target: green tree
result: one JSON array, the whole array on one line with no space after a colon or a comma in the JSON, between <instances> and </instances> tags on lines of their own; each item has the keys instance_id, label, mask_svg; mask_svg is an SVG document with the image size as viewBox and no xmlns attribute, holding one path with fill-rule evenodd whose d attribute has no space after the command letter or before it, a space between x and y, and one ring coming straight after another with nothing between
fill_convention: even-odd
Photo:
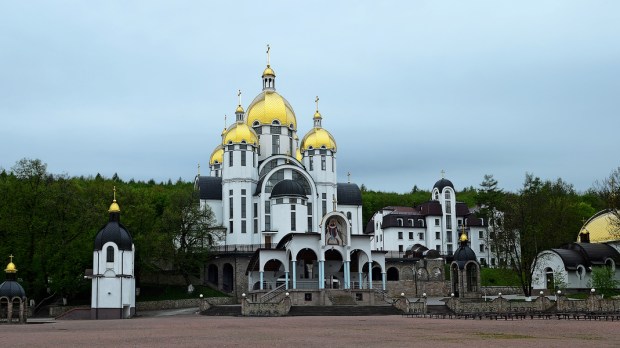
<instances>
[{"instance_id":1,"label":"green tree","mask_svg":"<svg viewBox=\"0 0 620 348\"><path fill-rule=\"evenodd\" d=\"M611 267L606 266L602 266L598 267L592 267L591 278L590 286L594 288L599 292L607 296L615 295L617 293L620 282L615 279L615 271Z\"/></svg>"},{"instance_id":2,"label":"green tree","mask_svg":"<svg viewBox=\"0 0 620 348\"><path fill-rule=\"evenodd\" d=\"M213 213L207 205L201 210L196 190L179 190L170 195L170 203L164 211L162 218L162 232L166 237L167 249L162 249L166 253L161 256L182 275L187 285L192 283L192 277L198 277L201 268L209 256L209 250L216 238L214 230L215 220Z\"/></svg>"},{"instance_id":3,"label":"green tree","mask_svg":"<svg viewBox=\"0 0 620 348\"><path fill-rule=\"evenodd\" d=\"M578 207L579 203L579 198L571 185L559 179L555 181L544 181L528 173L522 189L515 195L508 196L504 208L504 218L501 235L507 248L507 252L511 266L519 277L523 291L526 296L531 296L531 287L533 274L539 259L539 253L544 250L556 247L569 242L574 241L576 232L581 224Z\"/></svg>"},{"instance_id":4,"label":"green tree","mask_svg":"<svg viewBox=\"0 0 620 348\"><path fill-rule=\"evenodd\" d=\"M493 178L494 175L486 174L481 184L476 196L476 203L479 207L478 216L484 218L488 223L490 233L486 235L485 241L491 248L500 260L499 264L503 266L505 265L503 261L508 259L507 251L510 245L505 238L502 238L500 229L503 205L505 204L505 199L506 195L503 190L498 188L498 181Z\"/></svg>"}]
</instances>

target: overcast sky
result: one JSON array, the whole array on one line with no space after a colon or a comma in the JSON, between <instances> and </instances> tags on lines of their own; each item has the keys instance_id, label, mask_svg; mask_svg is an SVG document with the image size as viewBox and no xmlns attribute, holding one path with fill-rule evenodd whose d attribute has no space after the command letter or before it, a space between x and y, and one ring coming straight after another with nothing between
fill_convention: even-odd
<instances>
[{"instance_id":1,"label":"overcast sky","mask_svg":"<svg viewBox=\"0 0 620 348\"><path fill-rule=\"evenodd\" d=\"M193 180L199 161L205 173L211 151L219 144L226 113L231 124L237 103L237 89L241 89L244 108L262 90L261 75L266 63L265 44L271 44L271 64L277 75L276 88L295 108L300 139L311 128L315 96L319 95L324 127L332 133L338 144L338 180L346 181L346 172L351 172L351 181L375 190L407 192L415 185L430 190L443 169L459 190L470 185L477 187L485 174L493 174L503 189L514 191L522 185L526 171L546 179L561 178L584 191L620 165L620 114L620 1L493 1L212 1L0 1L0 168L10 169L20 158L38 158L48 164L48 172L76 176L101 174L110 178L116 171L122 179Z\"/></svg>"}]
</instances>

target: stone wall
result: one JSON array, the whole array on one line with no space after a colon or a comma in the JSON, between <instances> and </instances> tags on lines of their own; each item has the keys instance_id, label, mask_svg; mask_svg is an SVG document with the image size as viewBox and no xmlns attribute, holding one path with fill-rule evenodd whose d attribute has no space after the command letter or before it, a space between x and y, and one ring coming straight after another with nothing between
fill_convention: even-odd
<instances>
[{"instance_id":1,"label":"stone wall","mask_svg":"<svg viewBox=\"0 0 620 348\"><path fill-rule=\"evenodd\" d=\"M500 293L503 295L522 295L523 291L521 287L498 286L484 286L480 288L481 290L481 295L484 296L486 295L491 296L496 296Z\"/></svg>"},{"instance_id":2,"label":"stone wall","mask_svg":"<svg viewBox=\"0 0 620 348\"><path fill-rule=\"evenodd\" d=\"M452 297L445 303L449 308L456 313L477 313L481 312L494 313L517 312L543 311L548 310L554 306L556 302L550 301L547 297L541 296L543 297L538 297L533 301L529 302L521 301L510 301L503 297L499 297L489 301L477 300L469 300Z\"/></svg>"},{"instance_id":3,"label":"stone wall","mask_svg":"<svg viewBox=\"0 0 620 348\"><path fill-rule=\"evenodd\" d=\"M247 299L242 301L242 316L252 316L271 317L284 316L288 314L290 310L291 306L291 300L288 296L281 301L277 303L256 303L248 301Z\"/></svg>"},{"instance_id":4,"label":"stone wall","mask_svg":"<svg viewBox=\"0 0 620 348\"><path fill-rule=\"evenodd\" d=\"M557 305L557 310L561 312L607 312L618 311L620 308L620 299L604 299L597 295L590 295L586 300L569 300L564 296L558 296Z\"/></svg>"}]
</instances>

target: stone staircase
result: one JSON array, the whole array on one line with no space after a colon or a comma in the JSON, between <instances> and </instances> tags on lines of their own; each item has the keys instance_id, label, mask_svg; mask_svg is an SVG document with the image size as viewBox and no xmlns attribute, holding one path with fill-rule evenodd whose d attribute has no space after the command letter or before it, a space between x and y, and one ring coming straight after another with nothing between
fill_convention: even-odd
<instances>
[{"instance_id":1,"label":"stone staircase","mask_svg":"<svg viewBox=\"0 0 620 348\"><path fill-rule=\"evenodd\" d=\"M213 306L205 311L202 311L200 314L208 316L241 316L241 305L220 305L216 306Z\"/></svg>"},{"instance_id":2,"label":"stone staircase","mask_svg":"<svg viewBox=\"0 0 620 348\"><path fill-rule=\"evenodd\" d=\"M292 306L288 315L291 316L369 316L392 315L401 315L403 312L392 306L371 306L349 305L334 305L332 306Z\"/></svg>"}]
</instances>

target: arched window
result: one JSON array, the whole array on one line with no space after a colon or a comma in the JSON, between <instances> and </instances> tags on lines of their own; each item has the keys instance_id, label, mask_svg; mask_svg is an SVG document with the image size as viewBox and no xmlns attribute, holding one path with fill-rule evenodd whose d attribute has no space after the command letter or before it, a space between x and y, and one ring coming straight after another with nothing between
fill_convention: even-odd
<instances>
[{"instance_id":1,"label":"arched window","mask_svg":"<svg viewBox=\"0 0 620 348\"><path fill-rule=\"evenodd\" d=\"M112 246L108 246L106 250L106 261L109 262L114 262L114 247Z\"/></svg>"},{"instance_id":2,"label":"arched window","mask_svg":"<svg viewBox=\"0 0 620 348\"><path fill-rule=\"evenodd\" d=\"M351 212L347 212L346 216L347 214L347 219L350 221L352 219L352 215Z\"/></svg>"},{"instance_id":3,"label":"arched window","mask_svg":"<svg viewBox=\"0 0 620 348\"><path fill-rule=\"evenodd\" d=\"M469 263L466 268L467 291L468 292L475 292L478 290L477 287L477 268L476 264L472 263Z\"/></svg>"}]
</instances>

